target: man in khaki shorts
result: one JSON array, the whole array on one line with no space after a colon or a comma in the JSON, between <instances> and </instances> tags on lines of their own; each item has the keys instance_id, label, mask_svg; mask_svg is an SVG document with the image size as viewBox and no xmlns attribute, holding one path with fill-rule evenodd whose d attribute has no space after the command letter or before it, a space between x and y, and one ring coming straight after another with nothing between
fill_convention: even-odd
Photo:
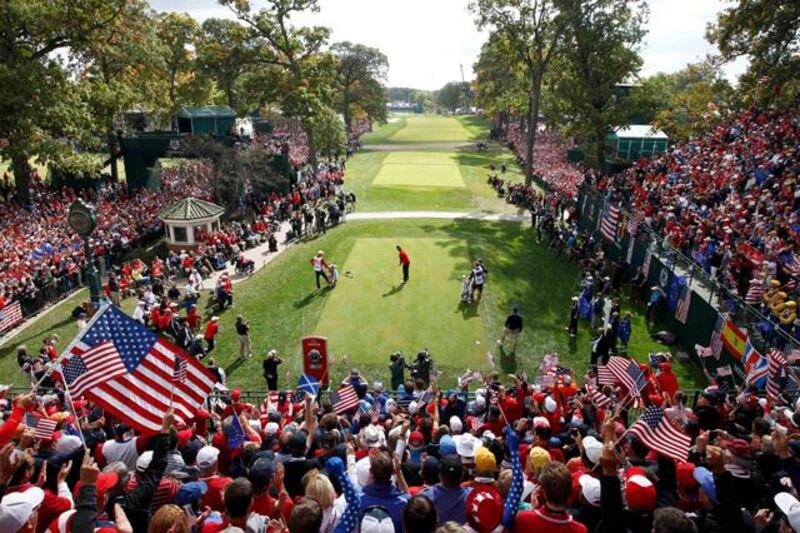
<instances>
[{"instance_id":1,"label":"man in khaki shorts","mask_svg":"<svg viewBox=\"0 0 800 533\"><path fill-rule=\"evenodd\" d=\"M523 328L523 321L518 312L518 308L514 307L511 314L506 318L504 331L500 339L497 340L498 345L503 345L507 336L509 336L511 340L511 348L509 353L515 353L516 346L519 334L520 334Z\"/></svg>"}]
</instances>

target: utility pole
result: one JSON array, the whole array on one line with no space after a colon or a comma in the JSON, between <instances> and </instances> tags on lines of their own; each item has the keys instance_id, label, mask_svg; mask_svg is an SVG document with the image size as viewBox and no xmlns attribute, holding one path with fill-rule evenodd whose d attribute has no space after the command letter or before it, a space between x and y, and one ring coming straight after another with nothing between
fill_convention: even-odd
<instances>
[{"instance_id":1,"label":"utility pole","mask_svg":"<svg viewBox=\"0 0 800 533\"><path fill-rule=\"evenodd\" d=\"M469 114L471 109L470 104L470 100L469 96L470 90L469 86L466 84L463 67L463 64L460 64L460 69L462 81L462 84L464 88L465 105Z\"/></svg>"}]
</instances>

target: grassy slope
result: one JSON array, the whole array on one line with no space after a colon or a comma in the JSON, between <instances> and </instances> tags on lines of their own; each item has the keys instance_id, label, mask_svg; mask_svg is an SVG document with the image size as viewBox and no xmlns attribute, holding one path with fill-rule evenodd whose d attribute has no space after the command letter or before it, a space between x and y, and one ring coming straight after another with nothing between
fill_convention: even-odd
<instances>
[{"instance_id":1,"label":"grassy slope","mask_svg":"<svg viewBox=\"0 0 800 533\"><path fill-rule=\"evenodd\" d=\"M531 371L547 351L558 351L566 363L581 371L587 365L589 340L583 323L577 341L571 344L564 330L571 296L576 289L577 269L573 263L565 263L537 244L529 233L516 224L457 221L412 220L349 223L325 235L291 248L250 279L235 287L235 308L222 313L220 338L215 355L219 363L229 371L230 383L245 387L262 387L259 362L268 349L275 347L281 351L294 380L302 366L298 355L300 338L316 329L325 306L331 300L338 316L326 316L322 326L344 319L357 320L359 327L389 332L374 345L365 337L351 353L372 354L370 360L350 360L369 375L388 380L385 369L389 345L410 353L419 349L418 342L405 328L414 326L414 321L441 321L442 327L429 329L431 335L426 344L437 349L432 354L449 377L464 370L466 364L461 342L451 343L453 333L474 328L474 313L480 316L480 332L474 337L495 353L498 367L503 373L517 369ZM404 317L397 325L381 311L380 294L354 290L349 295L347 279L335 293L315 290L307 259L320 247L339 264L349 265L352 248L363 239L386 238L391 242L412 239L433 239L446 258L445 265L456 265L455 272L461 272L472 258L483 257L491 269L490 280L484 299L479 308L460 309L452 266L432 274L415 297L429 301L438 299L436 305L451 311L440 316L424 315L424 308L409 307L416 314ZM81 299L78 295L24 332L18 339L0 349L0 382L21 383L14 356L15 344L23 341L36 351L43 336L58 333L61 337L60 346L65 346L76 330L68 312ZM525 332L521 338L516 359L500 356L493 344L506 313L511 305L519 305L526 322ZM253 323L253 343L258 355L245 362L237 361L238 346L232 324L239 312ZM649 338L642 317L637 314L634 319L631 353L640 357L659 348ZM488 362L479 356L486 353L476 345L475 351L470 351L470 360L488 368ZM689 370L676 365L681 379L691 387ZM200 308L209 317L213 312L204 296ZM332 371L336 379L346 371L340 364ZM356 311L344 316L348 302ZM127 300L124 307L130 312L134 301ZM424 273L412 267L413 276L421 277ZM343 348L334 344L330 348L339 354ZM369 261L355 256L353 261Z\"/></svg>"}]
</instances>

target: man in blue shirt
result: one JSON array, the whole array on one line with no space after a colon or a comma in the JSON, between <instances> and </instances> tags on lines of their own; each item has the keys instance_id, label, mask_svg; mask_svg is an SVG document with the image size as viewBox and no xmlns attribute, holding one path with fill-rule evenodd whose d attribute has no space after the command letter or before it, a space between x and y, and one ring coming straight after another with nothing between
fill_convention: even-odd
<instances>
[{"instance_id":1,"label":"man in blue shirt","mask_svg":"<svg viewBox=\"0 0 800 533\"><path fill-rule=\"evenodd\" d=\"M440 526L449 521L454 521L460 524L466 523L466 501L472 488L465 488L461 487L463 475L463 466L460 458L456 455L447 455L440 460L440 483L424 490L420 494L427 497L433 502L438 514L438 525Z\"/></svg>"},{"instance_id":2,"label":"man in blue shirt","mask_svg":"<svg viewBox=\"0 0 800 533\"><path fill-rule=\"evenodd\" d=\"M380 452L370 457L370 475L372 482L364 487L364 491L361 497L360 511L362 515L371 508L377 507L385 509L391 517L395 533L404 533L402 514L405 506L410 497L408 493L398 490L391 480L394 469L393 460L387 452Z\"/></svg>"}]
</instances>

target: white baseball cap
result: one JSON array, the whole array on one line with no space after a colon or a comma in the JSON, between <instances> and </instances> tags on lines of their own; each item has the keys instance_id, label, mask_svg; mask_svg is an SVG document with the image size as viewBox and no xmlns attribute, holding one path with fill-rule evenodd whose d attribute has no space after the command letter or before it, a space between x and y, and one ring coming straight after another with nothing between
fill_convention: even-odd
<instances>
[{"instance_id":1,"label":"white baseball cap","mask_svg":"<svg viewBox=\"0 0 800 533\"><path fill-rule=\"evenodd\" d=\"M589 435L583 439L582 443L587 457L592 463L596 465L599 463L599 459L603 449L603 444L593 436Z\"/></svg>"},{"instance_id":2,"label":"white baseball cap","mask_svg":"<svg viewBox=\"0 0 800 533\"><path fill-rule=\"evenodd\" d=\"M279 429L279 425L275 422L269 422L264 426L264 431L265 435L269 436L273 436L277 433Z\"/></svg>"},{"instance_id":3,"label":"white baseball cap","mask_svg":"<svg viewBox=\"0 0 800 533\"><path fill-rule=\"evenodd\" d=\"M375 426L369 425L364 431L364 442L367 447L372 448L380 447L382 443L381 434L379 429Z\"/></svg>"},{"instance_id":4,"label":"white baseball cap","mask_svg":"<svg viewBox=\"0 0 800 533\"><path fill-rule=\"evenodd\" d=\"M450 417L449 422L449 426L452 432L457 433L461 433L463 428L463 424L460 418L454 415Z\"/></svg>"},{"instance_id":5,"label":"white baseball cap","mask_svg":"<svg viewBox=\"0 0 800 533\"><path fill-rule=\"evenodd\" d=\"M216 465L219 453L220 453L219 449L212 446L205 446L199 450L196 457L196 465L201 469L207 469Z\"/></svg>"},{"instance_id":6,"label":"white baseball cap","mask_svg":"<svg viewBox=\"0 0 800 533\"><path fill-rule=\"evenodd\" d=\"M43 490L37 487L32 487L22 492L13 492L3 497L0 506L0 531L7 532L17 532L27 523L33 513L42 503L44 496Z\"/></svg>"},{"instance_id":7,"label":"white baseball cap","mask_svg":"<svg viewBox=\"0 0 800 533\"><path fill-rule=\"evenodd\" d=\"M141 454L137 460L136 465L136 470L139 472L144 472L149 466L152 460L153 454L153 450L147 450Z\"/></svg>"},{"instance_id":8,"label":"white baseball cap","mask_svg":"<svg viewBox=\"0 0 800 533\"><path fill-rule=\"evenodd\" d=\"M594 507L599 507L601 502L601 485L598 479L586 474L584 474L579 477L579 483L583 496L590 505Z\"/></svg>"},{"instance_id":9,"label":"white baseball cap","mask_svg":"<svg viewBox=\"0 0 800 533\"><path fill-rule=\"evenodd\" d=\"M785 492L780 492L773 497L776 505L785 516L790 526L795 532L800 533L800 501L789 493Z\"/></svg>"},{"instance_id":10,"label":"white baseball cap","mask_svg":"<svg viewBox=\"0 0 800 533\"><path fill-rule=\"evenodd\" d=\"M478 448L482 447L482 442L468 433L456 437L456 449L459 456L463 458L467 458L471 459L474 458Z\"/></svg>"}]
</instances>

